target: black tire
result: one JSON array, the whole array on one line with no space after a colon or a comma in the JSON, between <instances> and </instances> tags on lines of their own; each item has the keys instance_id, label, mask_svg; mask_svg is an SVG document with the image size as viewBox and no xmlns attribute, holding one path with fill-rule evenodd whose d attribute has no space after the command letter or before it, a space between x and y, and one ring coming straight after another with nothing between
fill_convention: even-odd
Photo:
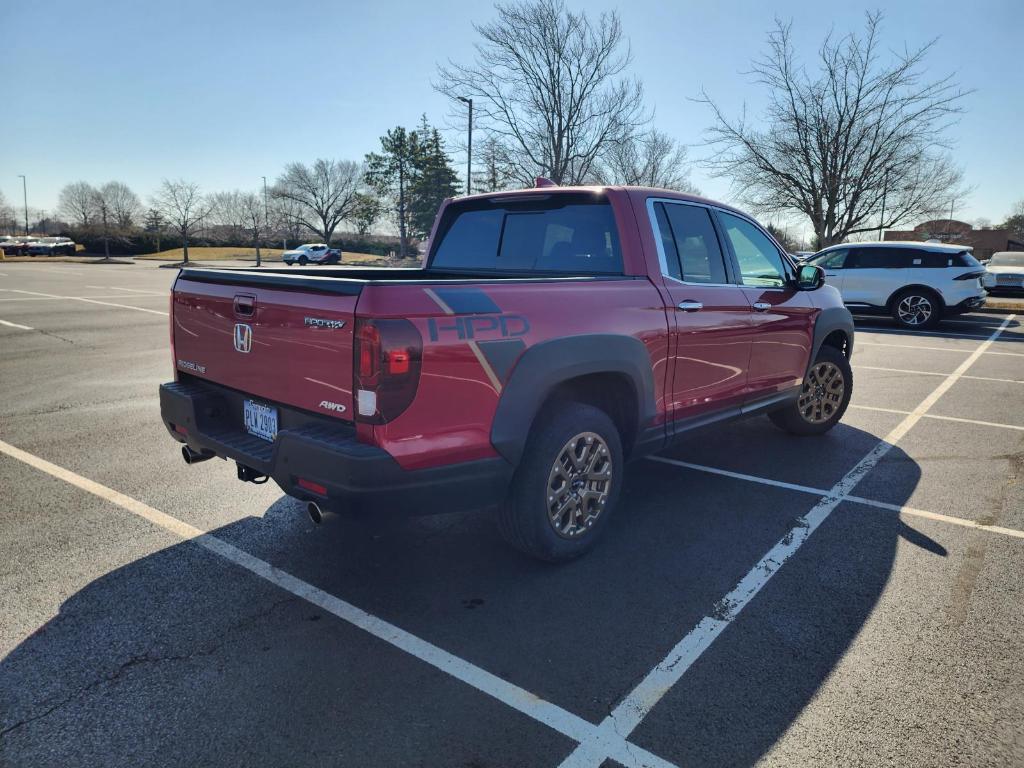
<instances>
[{"instance_id":1,"label":"black tire","mask_svg":"<svg viewBox=\"0 0 1024 768\"><path fill-rule=\"evenodd\" d=\"M942 303L938 296L932 291L924 288L908 288L900 291L892 300L890 308L892 317L900 327L912 330L926 329L935 327L941 318L943 311Z\"/></svg>"},{"instance_id":2,"label":"black tire","mask_svg":"<svg viewBox=\"0 0 1024 768\"><path fill-rule=\"evenodd\" d=\"M304 255L299 257L298 261L299 265L304 266L308 265L308 258Z\"/></svg>"},{"instance_id":3,"label":"black tire","mask_svg":"<svg viewBox=\"0 0 1024 768\"><path fill-rule=\"evenodd\" d=\"M852 392L853 378L851 366L842 351L829 345L823 345L820 350L804 381L800 398L782 409L769 413L769 417L776 426L794 435L803 436L821 435L830 430L842 417L848 406ZM817 376L829 370L842 377L842 391L835 399L829 398L831 384L823 385L817 383ZM814 395L817 389L819 396ZM829 379L830 384L835 379Z\"/></svg>"},{"instance_id":4,"label":"black tire","mask_svg":"<svg viewBox=\"0 0 1024 768\"><path fill-rule=\"evenodd\" d=\"M563 562L580 556L592 547L606 527L619 495L625 468L620 436L614 423L604 411L589 405L573 402L558 402L545 407L536 419L527 442L522 461L515 474L508 497L498 510L497 517L499 531L508 543L525 554L547 562ZM580 462L593 457L592 465L600 468L593 474L604 474L603 466L607 466L608 481L597 480L589 490L583 477L568 479L565 475L579 473L579 465L562 461L575 438L579 450L584 452ZM549 514L549 505L561 503L571 508L558 518L577 530L559 533ZM552 491L552 477L561 467L562 492ZM592 512L585 522L579 517L586 512Z\"/></svg>"}]
</instances>

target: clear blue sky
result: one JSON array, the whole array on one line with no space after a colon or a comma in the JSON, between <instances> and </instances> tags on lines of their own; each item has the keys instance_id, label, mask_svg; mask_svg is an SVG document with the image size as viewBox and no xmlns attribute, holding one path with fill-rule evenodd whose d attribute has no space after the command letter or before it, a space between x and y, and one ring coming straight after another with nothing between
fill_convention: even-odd
<instances>
[{"instance_id":1,"label":"clear blue sky","mask_svg":"<svg viewBox=\"0 0 1024 768\"><path fill-rule=\"evenodd\" d=\"M430 88L438 60L470 58L475 37L470 23L492 17L489 3L465 0L343 2L324 0L163 0L1 0L0 11L3 121L0 125L0 188L12 204L21 205L20 173L28 175L29 207L53 210L61 186L73 180L124 180L146 199L164 177L185 177L210 190L259 187L262 174L272 179L288 161L327 157L358 159L377 147L379 135L396 124L413 125L424 111L433 122L442 123L452 107ZM761 50L774 16L794 20L797 39L811 55L831 24L842 31L861 26L866 6L817 0L740 1L726 4L648 0L569 2L592 13L618 8L634 52L633 72L643 80L659 128L688 144L699 145L709 120L707 109L691 100L702 87L734 112L745 102L756 111L761 97L743 73ZM968 112L951 134L973 194L956 212L957 218L1001 220L1024 191L1024 60L1020 52L1024 7L1022 0L981 0L972 3L914 0L887 4L884 41L893 49L940 37L929 63L936 76L955 70L963 86L977 91L964 102ZM707 177L698 167L692 178L708 196L729 200L728 182Z\"/></svg>"}]
</instances>

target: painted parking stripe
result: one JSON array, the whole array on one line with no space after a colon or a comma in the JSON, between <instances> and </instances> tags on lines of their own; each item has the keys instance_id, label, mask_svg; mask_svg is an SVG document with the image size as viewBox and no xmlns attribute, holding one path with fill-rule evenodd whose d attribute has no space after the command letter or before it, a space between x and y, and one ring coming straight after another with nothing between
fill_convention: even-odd
<instances>
[{"instance_id":1,"label":"painted parking stripe","mask_svg":"<svg viewBox=\"0 0 1024 768\"><path fill-rule=\"evenodd\" d=\"M978 339L985 340L989 338L986 334L974 334L958 332L950 333L919 331L909 332L905 331L874 328L860 328L857 333L869 334L892 335L914 338L914 337L929 338L946 338L954 340L963 340Z\"/></svg>"},{"instance_id":2,"label":"painted parking stripe","mask_svg":"<svg viewBox=\"0 0 1024 768\"><path fill-rule=\"evenodd\" d=\"M877 366L855 364L851 367L858 369L907 374L915 375L938 376L947 376L947 373L906 369L893 368ZM998 378L970 375L964 375L959 378L972 380L1020 384L1024 384L1024 380Z\"/></svg>"},{"instance_id":3,"label":"painted parking stripe","mask_svg":"<svg viewBox=\"0 0 1024 768\"><path fill-rule=\"evenodd\" d=\"M940 352L957 353L966 355L974 351L970 348L963 348L924 346L865 341L858 337L854 347L869 346L888 347L893 348ZM988 349L985 354L995 355L1016 356L1024 357L1024 353L1016 353Z\"/></svg>"},{"instance_id":4,"label":"painted parking stripe","mask_svg":"<svg viewBox=\"0 0 1024 768\"><path fill-rule=\"evenodd\" d=\"M675 645L663 660L648 673L634 689L621 700L598 727L604 736L616 735L627 739L655 706L673 687L789 559L852 491L860 481L910 430L981 356L1013 319L1012 314L950 374L910 413L829 490L807 514L797 520L795 525L716 605L715 615L705 617ZM596 742L587 741L580 744L561 764L562 768L598 767L608 756Z\"/></svg>"},{"instance_id":5,"label":"painted parking stripe","mask_svg":"<svg viewBox=\"0 0 1024 768\"><path fill-rule=\"evenodd\" d=\"M1024 539L1024 531L1005 527L982 524L968 519L936 513L905 505L897 505L851 494L847 494L843 500L872 507L943 522L963 527ZM818 496L828 495L828 490L723 469L659 456L651 456L649 460L672 465L696 471ZM894 411L906 414L911 412L901 411Z\"/></svg>"},{"instance_id":6,"label":"painted parking stripe","mask_svg":"<svg viewBox=\"0 0 1024 768\"><path fill-rule=\"evenodd\" d=\"M191 542L362 630L393 647L403 651L550 728L578 742L595 743L614 760L631 768L676 768L673 764L617 736L600 732L594 724L404 630L310 584L217 537L133 498L0 440L0 452L117 506L183 539Z\"/></svg>"},{"instance_id":7,"label":"painted parking stripe","mask_svg":"<svg viewBox=\"0 0 1024 768\"><path fill-rule=\"evenodd\" d=\"M168 316L168 312L103 301L83 297L71 296L67 296L12 289L14 293L33 295L59 299L74 300L94 304L132 310L164 316Z\"/></svg>"},{"instance_id":8,"label":"painted parking stripe","mask_svg":"<svg viewBox=\"0 0 1024 768\"><path fill-rule=\"evenodd\" d=\"M1024 431L1024 426L966 418L948 416L928 413L924 418L934 420L940 420L970 424L982 426ZM903 410L870 406L850 404L848 407L863 410L882 412L905 415L911 412Z\"/></svg>"},{"instance_id":9,"label":"painted parking stripe","mask_svg":"<svg viewBox=\"0 0 1024 768\"><path fill-rule=\"evenodd\" d=\"M163 293L148 296L138 295L127 297L122 294L114 295L96 295L73 297L77 299L112 299L117 298L121 299L128 298L136 299L159 298L167 299L168 294ZM8 297L0 298L0 302L52 301L57 300L63 300L67 297L59 296L21 296L19 297Z\"/></svg>"},{"instance_id":10,"label":"painted parking stripe","mask_svg":"<svg viewBox=\"0 0 1024 768\"><path fill-rule=\"evenodd\" d=\"M33 328L28 326L3 320L0 320L0 325L13 328L24 330L33 330Z\"/></svg>"}]
</instances>

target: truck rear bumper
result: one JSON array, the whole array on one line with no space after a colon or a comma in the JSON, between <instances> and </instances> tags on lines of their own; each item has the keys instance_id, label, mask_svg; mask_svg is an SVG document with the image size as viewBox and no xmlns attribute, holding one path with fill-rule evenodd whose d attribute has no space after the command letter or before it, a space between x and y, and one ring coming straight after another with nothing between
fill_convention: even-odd
<instances>
[{"instance_id":1,"label":"truck rear bumper","mask_svg":"<svg viewBox=\"0 0 1024 768\"><path fill-rule=\"evenodd\" d=\"M231 459L274 480L286 494L303 500L314 501L327 510L362 513L431 514L486 507L504 499L514 468L500 457L412 471L402 469L390 454L380 448L357 442L354 428L336 420L307 413L276 404L281 413L279 431L273 443L248 434L242 424L242 402L246 395L227 388L193 380L166 383L160 386L161 417L171 436L203 455Z\"/></svg>"}]
</instances>

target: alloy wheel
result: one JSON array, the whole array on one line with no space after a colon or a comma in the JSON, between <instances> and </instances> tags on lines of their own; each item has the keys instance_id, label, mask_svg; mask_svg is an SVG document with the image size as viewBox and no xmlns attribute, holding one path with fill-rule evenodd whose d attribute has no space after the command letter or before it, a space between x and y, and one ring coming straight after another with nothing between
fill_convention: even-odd
<instances>
[{"instance_id":1,"label":"alloy wheel","mask_svg":"<svg viewBox=\"0 0 1024 768\"><path fill-rule=\"evenodd\" d=\"M933 314L933 307L931 301L926 297L918 295L908 295L901 299L897 307L897 314L902 323L913 326L926 324Z\"/></svg>"},{"instance_id":2,"label":"alloy wheel","mask_svg":"<svg viewBox=\"0 0 1024 768\"><path fill-rule=\"evenodd\" d=\"M842 403L845 392L845 381L842 371L832 362L820 362L813 366L805 379L798 402L798 409L804 420L812 424L824 423L833 417Z\"/></svg>"},{"instance_id":3,"label":"alloy wheel","mask_svg":"<svg viewBox=\"0 0 1024 768\"><path fill-rule=\"evenodd\" d=\"M580 537L590 529L603 511L608 498L613 476L612 456L607 444L601 436L592 432L584 432L572 437L559 452L549 474L547 493L548 518L552 527L559 536L572 539Z\"/></svg>"}]
</instances>

